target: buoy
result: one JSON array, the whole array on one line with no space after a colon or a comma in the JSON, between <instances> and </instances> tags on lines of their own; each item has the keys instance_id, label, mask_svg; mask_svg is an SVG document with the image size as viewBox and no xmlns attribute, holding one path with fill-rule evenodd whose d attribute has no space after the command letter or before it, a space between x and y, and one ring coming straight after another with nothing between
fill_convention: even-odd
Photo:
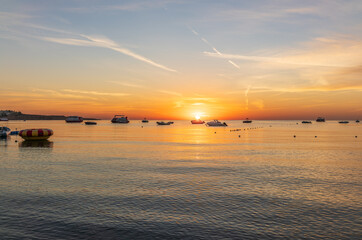
<instances>
[{"instance_id":1,"label":"buoy","mask_svg":"<svg viewBox=\"0 0 362 240\"><path fill-rule=\"evenodd\" d=\"M294 135L294 138L296 138L296 135Z\"/></svg>"},{"instance_id":2,"label":"buoy","mask_svg":"<svg viewBox=\"0 0 362 240\"><path fill-rule=\"evenodd\" d=\"M317 138L317 136L314 137Z\"/></svg>"},{"instance_id":3,"label":"buoy","mask_svg":"<svg viewBox=\"0 0 362 240\"><path fill-rule=\"evenodd\" d=\"M354 137L357 138L357 136Z\"/></svg>"},{"instance_id":4,"label":"buoy","mask_svg":"<svg viewBox=\"0 0 362 240\"><path fill-rule=\"evenodd\" d=\"M23 138L25 140L45 140L49 138L49 137L53 135L53 131L50 129L24 129L19 132L19 136Z\"/></svg>"},{"instance_id":5,"label":"buoy","mask_svg":"<svg viewBox=\"0 0 362 240\"><path fill-rule=\"evenodd\" d=\"M217 133L215 132L214 132L215 134Z\"/></svg>"},{"instance_id":6,"label":"buoy","mask_svg":"<svg viewBox=\"0 0 362 240\"><path fill-rule=\"evenodd\" d=\"M239 137L240 139L240 134Z\"/></svg>"}]
</instances>

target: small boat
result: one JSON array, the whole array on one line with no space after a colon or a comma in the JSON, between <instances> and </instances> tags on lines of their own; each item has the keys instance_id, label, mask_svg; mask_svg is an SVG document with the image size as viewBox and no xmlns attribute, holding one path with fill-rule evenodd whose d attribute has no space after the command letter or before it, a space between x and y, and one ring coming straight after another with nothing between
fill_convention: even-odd
<instances>
[{"instance_id":1,"label":"small boat","mask_svg":"<svg viewBox=\"0 0 362 240\"><path fill-rule=\"evenodd\" d=\"M0 128L0 138L7 138L10 133L11 130L7 127L3 127L5 126L1 127Z\"/></svg>"},{"instance_id":2,"label":"small boat","mask_svg":"<svg viewBox=\"0 0 362 240\"><path fill-rule=\"evenodd\" d=\"M142 123L148 123L149 121L149 119L148 121L145 117L142 121Z\"/></svg>"},{"instance_id":3,"label":"small boat","mask_svg":"<svg viewBox=\"0 0 362 240\"><path fill-rule=\"evenodd\" d=\"M354 121L357 123L358 123L361 121L359 120Z\"/></svg>"},{"instance_id":4,"label":"small boat","mask_svg":"<svg viewBox=\"0 0 362 240\"><path fill-rule=\"evenodd\" d=\"M115 115L111 121L113 123L129 123L128 117L124 115Z\"/></svg>"},{"instance_id":5,"label":"small boat","mask_svg":"<svg viewBox=\"0 0 362 240\"><path fill-rule=\"evenodd\" d=\"M24 129L19 132L19 136L23 138L25 140L34 141L41 140L45 140L49 138L49 137L53 135L53 131L50 129Z\"/></svg>"},{"instance_id":6,"label":"small boat","mask_svg":"<svg viewBox=\"0 0 362 240\"><path fill-rule=\"evenodd\" d=\"M89 121L85 122L85 125L97 125L97 122L92 122Z\"/></svg>"},{"instance_id":7,"label":"small boat","mask_svg":"<svg viewBox=\"0 0 362 240\"><path fill-rule=\"evenodd\" d=\"M8 121L8 118L4 117L2 117L1 119L0 117L0 121Z\"/></svg>"},{"instance_id":8,"label":"small boat","mask_svg":"<svg viewBox=\"0 0 362 240\"><path fill-rule=\"evenodd\" d=\"M246 120L243 121L243 123L252 123L252 120L249 120L247 117Z\"/></svg>"},{"instance_id":9,"label":"small boat","mask_svg":"<svg viewBox=\"0 0 362 240\"><path fill-rule=\"evenodd\" d=\"M83 118L78 116L71 116L67 117L65 121L68 123L78 123L83 122Z\"/></svg>"},{"instance_id":10,"label":"small boat","mask_svg":"<svg viewBox=\"0 0 362 240\"><path fill-rule=\"evenodd\" d=\"M309 121L302 121L303 124L311 124L313 122Z\"/></svg>"},{"instance_id":11,"label":"small boat","mask_svg":"<svg viewBox=\"0 0 362 240\"><path fill-rule=\"evenodd\" d=\"M339 121L340 124L348 124L350 122L348 121Z\"/></svg>"},{"instance_id":12,"label":"small boat","mask_svg":"<svg viewBox=\"0 0 362 240\"><path fill-rule=\"evenodd\" d=\"M170 125L174 123L175 122L166 122L160 121L162 122L157 122L157 125Z\"/></svg>"},{"instance_id":13,"label":"small boat","mask_svg":"<svg viewBox=\"0 0 362 240\"><path fill-rule=\"evenodd\" d=\"M224 122L222 124L221 122L217 120L212 120L214 121L207 122L206 125L209 126L223 126L223 127L228 125Z\"/></svg>"},{"instance_id":14,"label":"small boat","mask_svg":"<svg viewBox=\"0 0 362 240\"><path fill-rule=\"evenodd\" d=\"M316 122L325 122L325 118L321 117L318 117L316 120Z\"/></svg>"},{"instance_id":15,"label":"small boat","mask_svg":"<svg viewBox=\"0 0 362 240\"><path fill-rule=\"evenodd\" d=\"M19 131L11 131L9 135L18 135L19 133Z\"/></svg>"},{"instance_id":16,"label":"small boat","mask_svg":"<svg viewBox=\"0 0 362 240\"><path fill-rule=\"evenodd\" d=\"M199 119L195 120L191 120L191 123L194 124L201 124L205 123L203 120Z\"/></svg>"}]
</instances>

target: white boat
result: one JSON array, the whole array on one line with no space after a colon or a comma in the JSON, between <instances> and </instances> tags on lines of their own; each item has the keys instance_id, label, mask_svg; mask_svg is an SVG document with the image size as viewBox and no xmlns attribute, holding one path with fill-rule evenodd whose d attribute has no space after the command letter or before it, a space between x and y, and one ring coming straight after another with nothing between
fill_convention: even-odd
<instances>
[{"instance_id":1,"label":"white boat","mask_svg":"<svg viewBox=\"0 0 362 240\"><path fill-rule=\"evenodd\" d=\"M83 118L78 116L71 116L67 117L65 121L68 123L78 123L83 122Z\"/></svg>"},{"instance_id":2,"label":"white boat","mask_svg":"<svg viewBox=\"0 0 362 240\"><path fill-rule=\"evenodd\" d=\"M0 127L0 136L1 138L5 138L9 135L11 130L9 128L5 127Z\"/></svg>"},{"instance_id":3,"label":"white boat","mask_svg":"<svg viewBox=\"0 0 362 240\"><path fill-rule=\"evenodd\" d=\"M124 115L115 115L111 121L113 123L129 123L128 117Z\"/></svg>"},{"instance_id":4,"label":"white boat","mask_svg":"<svg viewBox=\"0 0 362 240\"><path fill-rule=\"evenodd\" d=\"M222 124L221 122L217 120L212 120L214 121L207 122L206 125L211 126L223 126L223 127L228 125L224 122Z\"/></svg>"},{"instance_id":5,"label":"white boat","mask_svg":"<svg viewBox=\"0 0 362 240\"><path fill-rule=\"evenodd\" d=\"M175 122L166 122L160 121L162 122L157 122L157 125L170 125L174 123Z\"/></svg>"},{"instance_id":6,"label":"white boat","mask_svg":"<svg viewBox=\"0 0 362 240\"><path fill-rule=\"evenodd\" d=\"M8 118L4 117L2 117L1 119L0 117L0 121L8 121Z\"/></svg>"}]
</instances>

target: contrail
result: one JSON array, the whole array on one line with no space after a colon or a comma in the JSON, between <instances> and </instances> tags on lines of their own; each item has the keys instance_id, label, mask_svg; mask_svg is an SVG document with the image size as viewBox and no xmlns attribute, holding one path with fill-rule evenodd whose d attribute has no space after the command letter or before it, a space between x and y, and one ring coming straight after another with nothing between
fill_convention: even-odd
<instances>
[{"instance_id":1,"label":"contrail","mask_svg":"<svg viewBox=\"0 0 362 240\"><path fill-rule=\"evenodd\" d=\"M193 34L200 38L200 40L207 44L216 54L224 58L224 55L213 46L208 40L203 37L200 37L200 34L198 32L191 28L189 28ZM236 68L240 69L240 67L232 61L229 58L228 62L233 66Z\"/></svg>"}]
</instances>

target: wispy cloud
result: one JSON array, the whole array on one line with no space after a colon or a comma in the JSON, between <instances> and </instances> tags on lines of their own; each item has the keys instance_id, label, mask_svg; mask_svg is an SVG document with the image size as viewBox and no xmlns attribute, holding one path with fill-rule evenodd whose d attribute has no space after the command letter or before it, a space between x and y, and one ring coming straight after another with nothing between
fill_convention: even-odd
<instances>
[{"instance_id":1,"label":"wispy cloud","mask_svg":"<svg viewBox=\"0 0 362 240\"><path fill-rule=\"evenodd\" d=\"M177 72L176 70L156 62L146 57L136 53L126 48L120 46L115 42L107 37L101 36L88 36L90 35L76 33L60 29L47 27L40 25L24 22L23 19L27 18L27 15L23 15L0 12L0 20L5 19L3 23L5 25L0 27L4 30L11 33L16 33L21 36L24 36L42 40L44 41L67 45L90 47L97 47L109 49L128 56L153 66L158 68L164 70L171 72ZM44 32L35 34L33 31L18 31L13 29L13 25L35 29L41 30ZM48 36L55 33L64 35L62 37L56 36Z\"/></svg>"},{"instance_id":2,"label":"wispy cloud","mask_svg":"<svg viewBox=\"0 0 362 240\"><path fill-rule=\"evenodd\" d=\"M114 51L118 52L136 59L161 69L172 72L178 72L175 70L167 67L161 64L155 62L145 57L135 53L128 49L122 48L117 44L113 41L105 37L95 37L82 34L77 35L84 39L74 38L63 38L45 37L41 38L42 40L61 44L70 45L81 46L92 47L90 46L96 47L100 47L110 49Z\"/></svg>"},{"instance_id":3,"label":"wispy cloud","mask_svg":"<svg viewBox=\"0 0 362 240\"><path fill-rule=\"evenodd\" d=\"M131 95L128 93L114 93L104 92L92 91L78 90L66 89L62 89L62 91L71 93L82 94L89 95L106 96L126 96Z\"/></svg>"},{"instance_id":4,"label":"wispy cloud","mask_svg":"<svg viewBox=\"0 0 362 240\"><path fill-rule=\"evenodd\" d=\"M102 5L94 4L86 7L80 6L82 7L76 7L68 8L64 9L67 11L74 12L78 12L85 13L83 12L115 11L136 11L153 8L165 8L168 4L173 3L179 3L179 1L165 0L155 0L151 1L131 1L127 3L111 5L107 5L101 4Z\"/></svg>"},{"instance_id":5,"label":"wispy cloud","mask_svg":"<svg viewBox=\"0 0 362 240\"><path fill-rule=\"evenodd\" d=\"M360 57L362 53L362 42L343 39L316 38L312 41L301 45L299 49L285 50L281 50L277 56L257 56L253 55L231 54L215 52L203 52L207 56L226 59L234 59L250 61L292 65L323 67L338 67L340 68L349 67L362 64L362 61Z\"/></svg>"},{"instance_id":6,"label":"wispy cloud","mask_svg":"<svg viewBox=\"0 0 362 240\"><path fill-rule=\"evenodd\" d=\"M164 90L158 90L158 92L171 95L182 97L183 95L180 93L172 91Z\"/></svg>"},{"instance_id":7,"label":"wispy cloud","mask_svg":"<svg viewBox=\"0 0 362 240\"><path fill-rule=\"evenodd\" d=\"M194 29L190 28L191 32L195 35L199 37L200 39L210 47L213 49L214 53L222 57L223 58L225 58L222 53L215 48L208 40L202 37L200 37L200 34L196 31ZM239 69L240 69L240 67L232 61L229 58L228 62L233 66Z\"/></svg>"},{"instance_id":8,"label":"wispy cloud","mask_svg":"<svg viewBox=\"0 0 362 240\"><path fill-rule=\"evenodd\" d=\"M111 81L106 81L109 83L120 85L128 87L139 88L146 88L145 86L132 83L127 82Z\"/></svg>"}]
</instances>

